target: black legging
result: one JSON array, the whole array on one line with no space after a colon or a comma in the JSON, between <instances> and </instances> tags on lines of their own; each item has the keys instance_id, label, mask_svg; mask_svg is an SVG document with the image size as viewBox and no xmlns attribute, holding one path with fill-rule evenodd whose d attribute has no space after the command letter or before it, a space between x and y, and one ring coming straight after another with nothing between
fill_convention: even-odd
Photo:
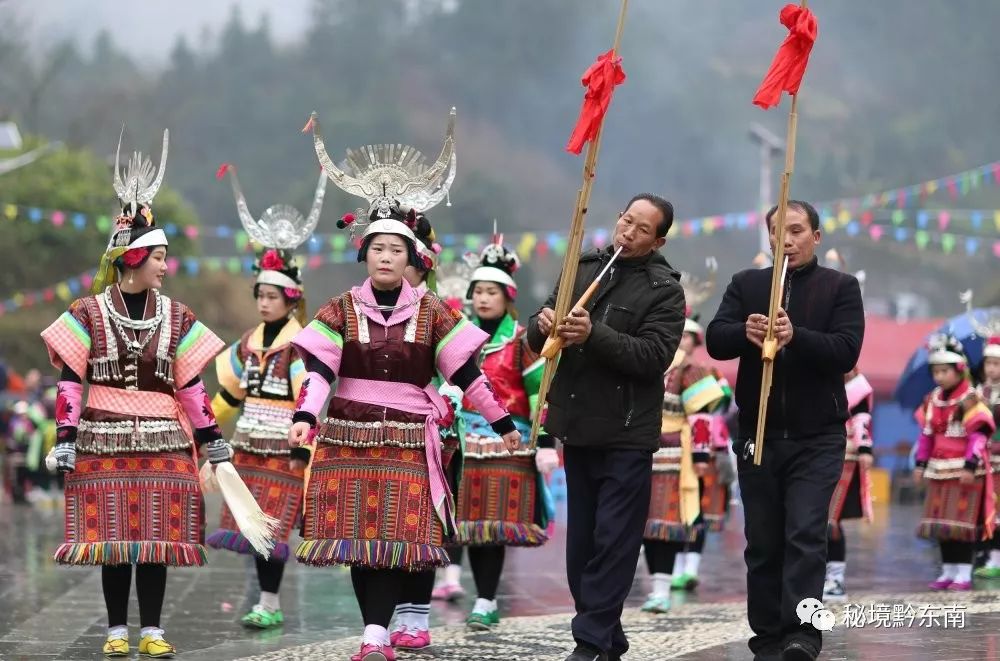
<instances>
[{"instance_id":1,"label":"black legging","mask_svg":"<svg viewBox=\"0 0 1000 661\"><path fill-rule=\"evenodd\" d=\"M388 628L408 573L400 569L376 569L351 567L351 577L354 590L365 625L376 625Z\"/></svg>"},{"instance_id":2,"label":"black legging","mask_svg":"<svg viewBox=\"0 0 1000 661\"><path fill-rule=\"evenodd\" d=\"M846 562L846 542L843 529L839 521L828 526L828 553L827 562Z\"/></svg>"},{"instance_id":3,"label":"black legging","mask_svg":"<svg viewBox=\"0 0 1000 661\"><path fill-rule=\"evenodd\" d=\"M399 603L408 603L416 605L430 605L435 579L435 570L426 570L428 571L411 572L407 572L403 579L403 584L400 590L399 599Z\"/></svg>"},{"instance_id":4,"label":"black legging","mask_svg":"<svg viewBox=\"0 0 1000 661\"><path fill-rule=\"evenodd\" d=\"M137 564L136 569L136 588L140 614L140 626L145 627L159 627L166 584L167 566L160 564ZM102 567L102 586L108 614L109 627L127 625L128 603L132 579L132 564L124 565L106 565Z\"/></svg>"},{"instance_id":5,"label":"black legging","mask_svg":"<svg viewBox=\"0 0 1000 661\"><path fill-rule=\"evenodd\" d=\"M643 541L644 552L647 564L648 570L650 574L672 574L677 554L684 550L685 543L681 542L654 540L647 540Z\"/></svg>"},{"instance_id":6,"label":"black legging","mask_svg":"<svg viewBox=\"0 0 1000 661\"><path fill-rule=\"evenodd\" d=\"M701 554L704 548L706 537L706 529L704 525L699 527L695 540L687 545L686 551Z\"/></svg>"},{"instance_id":7,"label":"black legging","mask_svg":"<svg viewBox=\"0 0 1000 661\"><path fill-rule=\"evenodd\" d=\"M940 541L941 553L943 563L963 564L970 564L973 562L974 548L974 543L970 542L952 541Z\"/></svg>"},{"instance_id":8,"label":"black legging","mask_svg":"<svg viewBox=\"0 0 1000 661\"><path fill-rule=\"evenodd\" d=\"M279 591L285 564L284 562L267 560L255 555L256 564L259 586L261 591L277 594Z\"/></svg>"},{"instance_id":9,"label":"black legging","mask_svg":"<svg viewBox=\"0 0 1000 661\"><path fill-rule=\"evenodd\" d=\"M497 545L488 546L471 546L468 550L470 563L479 598L490 600L495 600L505 560L505 546Z\"/></svg>"}]
</instances>

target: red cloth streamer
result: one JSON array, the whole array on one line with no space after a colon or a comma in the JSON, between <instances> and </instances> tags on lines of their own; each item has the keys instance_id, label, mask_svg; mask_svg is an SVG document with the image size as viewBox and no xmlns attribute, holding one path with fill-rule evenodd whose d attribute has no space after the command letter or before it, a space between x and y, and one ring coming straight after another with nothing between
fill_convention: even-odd
<instances>
[{"instance_id":1,"label":"red cloth streamer","mask_svg":"<svg viewBox=\"0 0 1000 661\"><path fill-rule=\"evenodd\" d=\"M566 146L567 151L576 154L580 154L585 143L596 138L598 132L611 101L614 88L625 81L626 76L621 66L621 58L615 55L613 48L598 57L594 64L589 67L583 75L581 81L586 90L579 117Z\"/></svg>"},{"instance_id":2,"label":"red cloth streamer","mask_svg":"<svg viewBox=\"0 0 1000 661\"><path fill-rule=\"evenodd\" d=\"M786 91L793 95L797 93L808 63L808 59L818 33L818 25L815 17L809 9L793 4L788 4L779 13L780 22L791 31L779 48L770 67L754 97L753 103L766 110L780 103L781 92Z\"/></svg>"},{"instance_id":3,"label":"red cloth streamer","mask_svg":"<svg viewBox=\"0 0 1000 661\"><path fill-rule=\"evenodd\" d=\"M231 168L235 169L235 167L228 163L222 163L217 170L216 175L217 180L223 179L225 175L228 171Z\"/></svg>"}]
</instances>

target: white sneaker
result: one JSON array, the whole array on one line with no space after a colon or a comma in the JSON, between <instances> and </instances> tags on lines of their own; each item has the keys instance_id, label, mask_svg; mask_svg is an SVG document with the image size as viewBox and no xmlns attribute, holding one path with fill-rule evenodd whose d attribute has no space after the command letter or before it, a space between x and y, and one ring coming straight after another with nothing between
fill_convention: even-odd
<instances>
[{"instance_id":1,"label":"white sneaker","mask_svg":"<svg viewBox=\"0 0 1000 661\"><path fill-rule=\"evenodd\" d=\"M847 600L847 596L844 584L840 581L831 579L826 581L824 585L823 596L822 602L843 602Z\"/></svg>"}]
</instances>

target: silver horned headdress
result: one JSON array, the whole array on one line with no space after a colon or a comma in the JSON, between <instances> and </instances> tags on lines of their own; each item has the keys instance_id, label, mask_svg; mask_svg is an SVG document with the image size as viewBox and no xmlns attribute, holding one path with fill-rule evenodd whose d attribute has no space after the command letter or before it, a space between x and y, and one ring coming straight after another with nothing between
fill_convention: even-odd
<instances>
[{"instance_id":1,"label":"silver horned headdress","mask_svg":"<svg viewBox=\"0 0 1000 661\"><path fill-rule=\"evenodd\" d=\"M974 332L985 341L984 348L984 357L1000 357L1000 309L994 308L986 310L985 322L976 317L976 310L973 309L973 291L970 289L960 294L960 299L966 306L967 316Z\"/></svg>"},{"instance_id":2,"label":"silver horned headdress","mask_svg":"<svg viewBox=\"0 0 1000 661\"><path fill-rule=\"evenodd\" d=\"M338 166L330 157L325 146L317 113L313 112L303 131L312 130L316 154L327 176L340 188L346 192L365 199L369 205L368 209L358 209L355 218L349 223L353 232L355 228L392 217L393 208L412 209L424 213L446 199L455 177L457 166L454 135L456 109L451 108L443 146L437 159L429 166L424 155L413 146L398 144L367 145L356 149L347 149L345 160Z\"/></svg>"},{"instance_id":3,"label":"silver horned headdress","mask_svg":"<svg viewBox=\"0 0 1000 661\"><path fill-rule=\"evenodd\" d=\"M144 156L138 151L133 152L126 166L123 179L120 167L120 154L125 128L123 124L116 153L113 186L126 215L135 216L140 205L149 206L162 185L168 156L169 138L169 129L164 129L159 169L155 167L150 158Z\"/></svg>"},{"instance_id":4,"label":"silver horned headdress","mask_svg":"<svg viewBox=\"0 0 1000 661\"><path fill-rule=\"evenodd\" d=\"M240 185L235 166L227 163L220 166L216 174L217 178L222 179L228 172L240 220L250 239L262 247L283 250L294 250L303 243L313 234L322 211L327 179L324 173L320 172L314 195L313 203L308 216L304 217L297 209L289 205L278 204L268 207L259 219L255 219L249 209Z\"/></svg>"}]
</instances>

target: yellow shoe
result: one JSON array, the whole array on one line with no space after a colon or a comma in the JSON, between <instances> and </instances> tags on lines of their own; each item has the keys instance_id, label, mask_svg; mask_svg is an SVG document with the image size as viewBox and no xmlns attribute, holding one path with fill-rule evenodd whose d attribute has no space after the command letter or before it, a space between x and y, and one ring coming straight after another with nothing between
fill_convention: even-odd
<instances>
[{"instance_id":1,"label":"yellow shoe","mask_svg":"<svg viewBox=\"0 0 1000 661\"><path fill-rule=\"evenodd\" d=\"M177 651L173 645L161 638L154 638L151 636L145 636L140 640L139 649L140 655L144 655L153 658L172 658Z\"/></svg>"},{"instance_id":2,"label":"yellow shoe","mask_svg":"<svg viewBox=\"0 0 1000 661\"><path fill-rule=\"evenodd\" d=\"M102 648L104 656L109 657L124 657L128 656L130 651L129 647L129 643L127 639L108 637Z\"/></svg>"}]
</instances>

